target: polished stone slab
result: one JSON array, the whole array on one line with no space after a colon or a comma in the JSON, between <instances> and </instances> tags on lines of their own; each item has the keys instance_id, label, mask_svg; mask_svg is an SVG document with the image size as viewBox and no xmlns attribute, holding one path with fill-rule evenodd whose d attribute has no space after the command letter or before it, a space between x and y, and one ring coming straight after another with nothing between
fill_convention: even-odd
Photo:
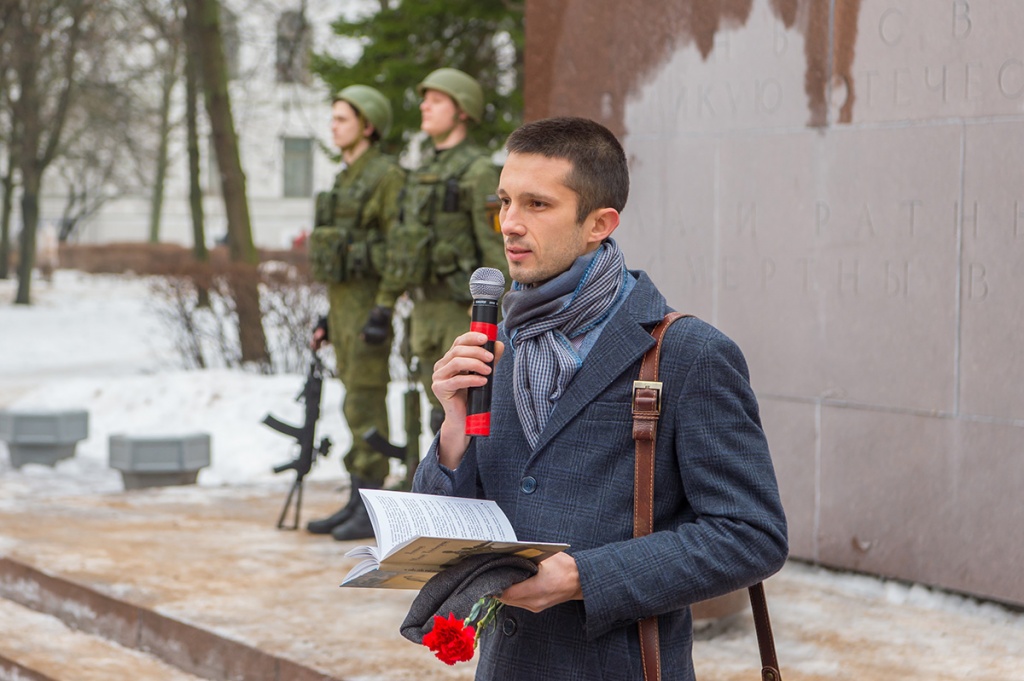
<instances>
[{"instance_id":1,"label":"polished stone slab","mask_svg":"<svg viewBox=\"0 0 1024 681\"><path fill-rule=\"evenodd\" d=\"M914 575L915 580L1016 603L1024 603L1024 580L1018 567L1024 562L1024 544L1020 540L1020 529L1024 523L1024 506L1016 502L1016 495L1007 497L1001 490L1020 490L1024 480L1024 426L1000 425L959 419L867 411L825 405L821 417L822 454L820 468L821 498L819 540L821 562L894 577Z\"/></svg>"},{"instance_id":2,"label":"polished stone slab","mask_svg":"<svg viewBox=\"0 0 1024 681\"><path fill-rule=\"evenodd\" d=\"M1020 38L1024 31L1024 4L1012 1L959 0L948 2L929 0L845 0L836 4L855 7L857 17L856 42L851 69L852 123L923 121L952 118L1020 114L1024 105L1024 53L1020 48Z\"/></svg>"},{"instance_id":3,"label":"polished stone slab","mask_svg":"<svg viewBox=\"0 0 1024 681\"><path fill-rule=\"evenodd\" d=\"M1022 603L1016 548L986 531L965 533L943 505L950 494L973 522L983 523L981 508L1001 516L995 526L1009 534L1016 513L1024 420L1024 191L1024 49L1024 3L1008 0L738 0L718 3L637 1L627 10L607 0L527 1L526 116L579 115L597 119L620 136L630 160L634 192L618 237L632 264L646 269L674 306L707 319L737 341L749 361L753 386L765 404L766 426L784 446L773 448L781 487L793 514L791 539L795 555ZM935 466L951 456L972 472L955 484L937 477ZM946 520L925 522L920 538L906 531L927 516ZM977 485L966 482L983 471L1001 471ZM870 538L857 523L878 521ZM877 441L880 432L891 433L894 444ZM906 487L892 487L891 467ZM983 568L968 562L987 555Z\"/></svg>"},{"instance_id":4,"label":"polished stone slab","mask_svg":"<svg viewBox=\"0 0 1024 681\"><path fill-rule=\"evenodd\" d=\"M959 410L966 414L1024 421L1024 247L1024 164L1020 161L1024 143L1024 125L1009 122L967 126L965 130L964 195L960 212L963 251L961 277L960 393Z\"/></svg>"}]
</instances>

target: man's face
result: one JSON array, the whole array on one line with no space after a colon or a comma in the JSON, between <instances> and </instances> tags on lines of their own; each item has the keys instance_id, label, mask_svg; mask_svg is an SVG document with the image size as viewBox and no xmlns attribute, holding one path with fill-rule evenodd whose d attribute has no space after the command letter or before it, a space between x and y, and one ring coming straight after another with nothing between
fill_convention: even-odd
<instances>
[{"instance_id":1,"label":"man's face","mask_svg":"<svg viewBox=\"0 0 1024 681\"><path fill-rule=\"evenodd\" d=\"M421 118L421 130L433 138L445 135L450 132L460 119L460 111L452 98L446 94L436 90L426 89L420 104Z\"/></svg>"},{"instance_id":2,"label":"man's face","mask_svg":"<svg viewBox=\"0 0 1024 681\"><path fill-rule=\"evenodd\" d=\"M501 173L498 192L502 205L499 218L511 277L520 284L537 284L548 280L567 270L579 256L598 247L602 238L594 236L592 215L582 225L577 222L577 194L563 182L572 167L567 159L549 158L540 155L510 153Z\"/></svg>"},{"instance_id":3,"label":"man's face","mask_svg":"<svg viewBox=\"0 0 1024 681\"><path fill-rule=\"evenodd\" d=\"M351 148L363 138L365 133L364 126L355 110L347 101L335 101L332 107L331 129L335 146L342 151Z\"/></svg>"}]
</instances>

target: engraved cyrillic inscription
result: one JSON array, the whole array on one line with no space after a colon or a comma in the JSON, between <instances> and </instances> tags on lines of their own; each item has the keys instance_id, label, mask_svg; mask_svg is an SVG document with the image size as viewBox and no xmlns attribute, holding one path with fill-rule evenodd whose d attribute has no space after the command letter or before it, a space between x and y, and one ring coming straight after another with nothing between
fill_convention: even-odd
<instances>
[{"instance_id":1,"label":"engraved cyrillic inscription","mask_svg":"<svg viewBox=\"0 0 1024 681\"><path fill-rule=\"evenodd\" d=\"M968 300L974 302L983 300L988 296L989 288L987 280L987 271L985 266L979 263L970 263L968 266L968 271L966 279L967 295Z\"/></svg>"},{"instance_id":2,"label":"engraved cyrillic inscription","mask_svg":"<svg viewBox=\"0 0 1024 681\"><path fill-rule=\"evenodd\" d=\"M906 24L906 15L899 9L891 7L882 12L879 19L878 26L878 33L883 43L891 47L899 44L902 40L905 32Z\"/></svg>"},{"instance_id":3,"label":"engraved cyrillic inscription","mask_svg":"<svg viewBox=\"0 0 1024 681\"><path fill-rule=\"evenodd\" d=\"M970 5L968 0L954 0L953 5L952 36L956 39L966 39L971 34L972 26L972 22L970 14Z\"/></svg>"},{"instance_id":4,"label":"engraved cyrillic inscription","mask_svg":"<svg viewBox=\"0 0 1024 681\"><path fill-rule=\"evenodd\" d=\"M756 238L756 202L750 202L744 203L742 202L737 204L736 213L736 233L741 236L745 231L749 230L751 238Z\"/></svg>"},{"instance_id":5,"label":"engraved cyrillic inscription","mask_svg":"<svg viewBox=\"0 0 1024 681\"><path fill-rule=\"evenodd\" d=\"M925 202L919 199L906 199L891 203L880 203L862 202L854 209L856 213L848 210L841 214L835 214L828 202L821 200L815 201L814 232L816 236L821 237L833 235L851 237L859 239L875 238L881 235L916 237L921 220L920 214ZM974 207L974 219L976 223L977 207Z\"/></svg>"}]
</instances>

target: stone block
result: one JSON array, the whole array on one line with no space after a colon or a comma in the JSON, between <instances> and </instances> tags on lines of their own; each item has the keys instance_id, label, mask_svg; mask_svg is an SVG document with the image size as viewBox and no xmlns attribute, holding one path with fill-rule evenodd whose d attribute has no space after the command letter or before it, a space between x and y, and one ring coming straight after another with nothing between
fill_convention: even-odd
<instances>
[{"instance_id":1,"label":"stone block","mask_svg":"<svg viewBox=\"0 0 1024 681\"><path fill-rule=\"evenodd\" d=\"M712 294L716 274L715 261L714 202L706 200L715 194L717 145L714 141L678 137L652 138L636 136L630 152L631 175L630 198L622 217L622 226L614 234L631 268L659 273L658 284L672 305L682 311L710 321L714 315Z\"/></svg>"},{"instance_id":2,"label":"stone block","mask_svg":"<svg viewBox=\"0 0 1024 681\"><path fill-rule=\"evenodd\" d=\"M810 560L817 560L817 486L818 482L817 417L819 409L818 404L767 397L761 397L760 402L761 419L771 451L780 493L788 525L790 556Z\"/></svg>"},{"instance_id":3,"label":"stone block","mask_svg":"<svg viewBox=\"0 0 1024 681\"><path fill-rule=\"evenodd\" d=\"M58 461L75 456L76 443L88 437L88 412L84 410L46 411L26 411L4 410L0 412L0 440L7 442L12 466L18 468L29 463L53 466Z\"/></svg>"},{"instance_id":4,"label":"stone block","mask_svg":"<svg viewBox=\"0 0 1024 681\"><path fill-rule=\"evenodd\" d=\"M882 407L948 412L953 410L956 327L956 276L958 248L950 197L958 195L960 179L957 167L945 161L960 154L961 130L953 125L902 129L837 129L825 138L812 132L723 139L720 165L718 325L742 346L759 381L759 390L786 396L821 397Z\"/></svg>"},{"instance_id":5,"label":"stone block","mask_svg":"<svg viewBox=\"0 0 1024 681\"><path fill-rule=\"evenodd\" d=\"M1021 334L1024 327L1024 226L1024 166L1019 162L1020 150L1024 149L1024 124L992 122L966 128L963 209L959 212L963 249L961 269L961 296L960 411L973 416L1024 421L1024 355L1021 351Z\"/></svg>"},{"instance_id":6,"label":"stone block","mask_svg":"<svg viewBox=\"0 0 1024 681\"><path fill-rule=\"evenodd\" d=\"M849 20L857 22L856 44L850 46L851 67L848 73L850 87L840 86L835 98L847 100L852 108L852 123L873 123L1019 114L1024 103L1024 65L1019 47L1021 34L1024 30L1024 3L1012 1L982 2L975 0L958 0L940 5L932 0L864 0L856 3L836 3L837 7L847 5L855 8Z\"/></svg>"},{"instance_id":7,"label":"stone block","mask_svg":"<svg viewBox=\"0 0 1024 681\"><path fill-rule=\"evenodd\" d=\"M191 484L195 482L200 469L210 464L211 437L204 433L178 435L144 436L117 434L109 437L109 466L121 471L126 489L149 487Z\"/></svg>"},{"instance_id":8,"label":"stone block","mask_svg":"<svg viewBox=\"0 0 1024 681\"><path fill-rule=\"evenodd\" d=\"M822 454L820 468L820 561L826 564L887 576L904 577L910 574L917 581L1019 604L1024 603L1024 584L1019 566L1024 562L1024 545L1019 541L1024 512L1014 493L1024 487L1024 427L900 413L885 413L825 406L821 418Z\"/></svg>"}]
</instances>

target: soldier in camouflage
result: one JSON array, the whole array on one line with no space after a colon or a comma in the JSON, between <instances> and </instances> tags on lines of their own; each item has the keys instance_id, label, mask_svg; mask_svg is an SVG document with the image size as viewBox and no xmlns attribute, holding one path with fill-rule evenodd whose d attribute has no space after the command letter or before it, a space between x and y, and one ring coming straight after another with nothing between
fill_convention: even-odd
<instances>
[{"instance_id":1,"label":"soldier in camouflage","mask_svg":"<svg viewBox=\"0 0 1024 681\"><path fill-rule=\"evenodd\" d=\"M314 277L328 285L329 315L315 328L311 345L315 349L328 340L335 349L338 375L345 387L343 413L352 435L352 445L343 462L352 479L349 502L334 515L309 522L306 529L313 534L331 534L337 540L360 539L374 536L358 488L381 488L389 471L389 459L368 446L361 436L373 427L386 437L388 433L386 397L389 378L390 324L361 329L377 299L386 257L387 230L395 221L399 195L406 175L396 161L379 150L378 141L388 133L393 118L390 103L378 90L364 85L352 85L338 92L332 105L332 135L345 163L331 190L317 195L315 225L309 239L310 262Z\"/></svg>"},{"instance_id":2,"label":"soldier in camouflage","mask_svg":"<svg viewBox=\"0 0 1024 681\"><path fill-rule=\"evenodd\" d=\"M478 82L466 73L449 67L433 71L416 88L421 97L421 130L429 135L434 144L418 171L409 174L401 196L398 220L388 234L388 264L364 332L391 325L391 311L398 296L407 291L414 303L410 324L411 347L427 377L458 336L469 329L471 300L468 283L473 270L482 266L498 268L509 278L503 242L497 217L501 205L496 195L499 174L488 153L468 140L468 126L481 121L484 107L483 91ZM432 390L425 391L432 404L431 427L436 433L444 414Z\"/></svg>"}]
</instances>

